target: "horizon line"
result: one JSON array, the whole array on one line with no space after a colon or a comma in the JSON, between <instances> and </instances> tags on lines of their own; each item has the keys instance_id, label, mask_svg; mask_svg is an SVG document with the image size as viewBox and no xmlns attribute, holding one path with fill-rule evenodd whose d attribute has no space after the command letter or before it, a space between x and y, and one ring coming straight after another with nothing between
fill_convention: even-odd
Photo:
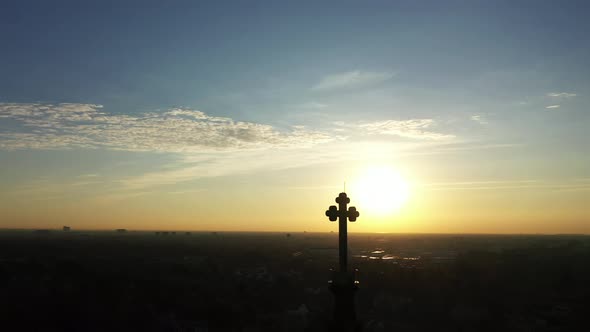
<instances>
[{"instance_id":1,"label":"horizon line","mask_svg":"<svg viewBox=\"0 0 590 332\"><path fill-rule=\"evenodd\" d=\"M262 230L258 231L254 230L203 230L155 229L140 229L118 228L98 229L76 228L65 231L61 228L44 228L0 228L0 232L11 231L35 231L42 230L57 231L65 233L86 232L114 232L120 229L124 229L128 232L140 232L144 233L165 232L218 233L257 233L280 234L331 234L337 234L337 231L306 231L302 230L296 231L266 231ZM380 235L501 235L506 236L510 235L527 236L533 235L542 236L590 236L590 233L524 233L497 233L475 232L458 233L456 232L372 232L348 232L348 234L355 234L359 235L363 234Z\"/></svg>"}]
</instances>

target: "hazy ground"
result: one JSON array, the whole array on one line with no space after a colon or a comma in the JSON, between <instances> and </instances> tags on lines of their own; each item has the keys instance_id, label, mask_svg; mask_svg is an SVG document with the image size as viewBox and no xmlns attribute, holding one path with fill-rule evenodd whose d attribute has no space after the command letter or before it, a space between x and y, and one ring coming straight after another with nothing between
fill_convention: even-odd
<instances>
[{"instance_id":1,"label":"hazy ground","mask_svg":"<svg viewBox=\"0 0 590 332\"><path fill-rule=\"evenodd\" d=\"M0 235L0 265L1 323L19 330L68 331L111 331L120 330L165 331L321 331L331 314L331 295L327 289L330 268L337 265L337 234L293 233L206 233L104 232L64 232L2 231ZM350 236L351 266L359 268L360 289L357 294L357 311L367 331L575 331L584 326L590 311L590 238L584 236L409 235L354 234Z\"/></svg>"}]
</instances>

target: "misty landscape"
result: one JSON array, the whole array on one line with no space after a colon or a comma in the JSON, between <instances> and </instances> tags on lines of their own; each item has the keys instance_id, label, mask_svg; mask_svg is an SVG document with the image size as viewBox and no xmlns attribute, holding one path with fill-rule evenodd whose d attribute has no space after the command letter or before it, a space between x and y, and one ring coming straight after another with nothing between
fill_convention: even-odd
<instances>
[{"instance_id":1,"label":"misty landscape","mask_svg":"<svg viewBox=\"0 0 590 332\"><path fill-rule=\"evenodd\" d=\"M2 324L32 331L324 331L332 311L332 297L328 289L329 268L337 266L337 233L133 232L56 231L3 231L0 235L0 284ZM578 331L590 313L590 237L574 235L428 235L354 234L349 237L350 265L358 270L357 314L364 331Z\"/></svg>"}]
</instances>

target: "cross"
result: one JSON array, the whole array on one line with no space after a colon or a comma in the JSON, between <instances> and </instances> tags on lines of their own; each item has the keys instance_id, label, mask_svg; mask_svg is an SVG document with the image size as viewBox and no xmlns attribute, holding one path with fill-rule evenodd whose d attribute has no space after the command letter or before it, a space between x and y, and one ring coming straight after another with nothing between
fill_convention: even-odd
<instances>
[{"instance_id":1,"label":"cross","mask_svg":"<svg viewBox=\"0 0 590 332\"><path fill-rule=\"evenodd\" d=\"M339 220L339 250L340 272L347 272L347 219L354 223L360 214L353 205L347 209L347 204L350 203L350 199L345 192L341 192L335 201L339 204L338 208L334 205L330 206L325 214L328 216L330 221L334 221Z\"/></svg>"}]
</instances>

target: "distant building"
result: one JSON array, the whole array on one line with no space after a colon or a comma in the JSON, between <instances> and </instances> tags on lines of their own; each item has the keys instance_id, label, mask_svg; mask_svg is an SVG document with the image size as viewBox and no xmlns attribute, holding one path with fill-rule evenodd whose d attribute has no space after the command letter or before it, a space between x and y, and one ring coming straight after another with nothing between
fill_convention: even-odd
<instances>
[{"instance_id":1,"label":"distant building","mask_svg":"<svg viewBox=\"0 0 590 332\"><path fill-rule=\"evenodd\" d=\"M127 229L116 229L116 232L120 233L124 233L127 232Z\"/></svg>"},{"instance_id":2,"label":"distant building","mask_svg":"<svg viewBox=\"0 0 590 332\"><path fill-rule=\"evenodd\" d=\"M71 227L69 226L63 226L63 231L66 232L70 231L71 229Z\"/></svg>"},{"instance_id":3,"label":"distant building","mask_svg":"<svg viewBox=\"0 0 590 332\"><path fill-rule=\"evenodd\" d=\"M189 235L190 237L191 233L192 232L185 232L185 235Z\"/></svg>"}]
</instances>

